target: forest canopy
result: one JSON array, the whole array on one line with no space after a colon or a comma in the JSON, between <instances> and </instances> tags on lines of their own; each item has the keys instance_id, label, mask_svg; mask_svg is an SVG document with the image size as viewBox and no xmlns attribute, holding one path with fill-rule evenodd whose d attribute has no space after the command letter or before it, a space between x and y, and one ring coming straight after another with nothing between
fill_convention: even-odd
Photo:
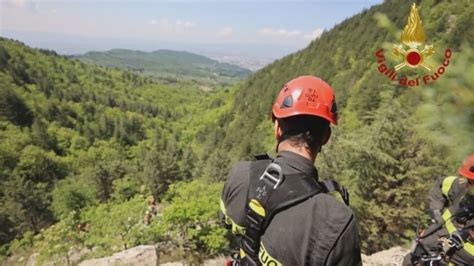
<instances>
[{"instance_id":1,"label":"forest canopy","mask_svg":"<svg viewBox=\"0 0 474 266\"><path fill-rule=\"evenodd\" d=\"M273 100L285 82L299 75L315 75L327 80L336 91L340 122L316 163L321 179L336 179L351 191L353 208L358 218L363 252L368 253L408 243L413 239L417 222L427 223L427 192L437 177L455 174L460 162L474 147L474 75L473 24L474 6L468 1L417 0L428 42L440 51L449 47L454 54L443 77L427 86L407 87L390 81L378 72L374 51L397 43L411 5L411 1L386 1L340 23L305 48L276 61L242 81L205 92L190 80L164 84L147 76L124 70L91 65L44 50L31 48L17 41L0 38L0 256L36 251L44 257L68 257L71 250L93 249L87 256L101 256L142 244L157 244L161 253L170 260L185 257L192 262L227 252L231 244L224 229L218 225L218 203L223 182L232 163L251 158L253 154L274 151L270 111ZM148 224L142 218L150 206L148 199L151 195L157 200L158 215ZM424 70L411 70L403 73L414 77ZM433 62L441 62L443 53L433 55Z\"/></svg>"}]
</instances>

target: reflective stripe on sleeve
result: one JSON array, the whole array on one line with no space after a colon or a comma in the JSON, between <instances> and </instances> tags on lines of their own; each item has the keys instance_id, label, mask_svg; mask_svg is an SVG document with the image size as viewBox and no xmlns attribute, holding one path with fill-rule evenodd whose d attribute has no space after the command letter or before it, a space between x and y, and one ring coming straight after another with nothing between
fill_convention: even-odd
<instances>
[{"instance_id":1,"label":"reflective stripe on sleeve","mask_svg":"<svg viewBox=\"0 0 474 266\"><path fill-rule=\"evenodd\" d=\"M446 209L442 216L445 222L445 225L447 229L449 234L450 234L456 231L457 229L454 225L451 219L451 213L449 209ZM474 255L474 244L473 244L470 242L464 242L464 251L465 249L470 255Z\"/></svg>"},{"instance_id":2,"label":"reflective stripe on sleeve","mask_svg":"<svg viewBox=\"0 0 474 266\"><path fill-rule=\"evenodd\" d=\"M233 221L231 217L228 216L226 208L224 203L222 199L220 199L220 208L225 217L225 223L229 225L231 225L231 230L233 234L239 234L244 235L245 233L245 227L238 224Z\"/></svg>"},{"instance_id":3,"label":"reflective stripe on sleeve","mask_svg":"<svg viewBox=\"0 0 474 266\"><path fill-rule=\"evenodd\" d=\"M447 197L449 200L449 192L451 188L453 183L457 178L456 176L448 176L443 180L441 188L442 192L443 195Z\"/></svg>"},{"instance_id":4,"label":"reflective stripe on sleeve","mask_svg":"<svg viewBox=\"0 0 474 266\"><path fill-rule=\"evenodd\" d=\"M449 209L446 209L443 214L442 216L444 221L445 221L445 225L447 229L450 234L457 230L452 221L451 222L451 217L452 215Z\"/></svg>"},{"instance_id":5,"label":"reflective stripe on sleeve","mask_svg":"<svg viewBox=\"0 0 474 266\"><path fill-rule=\"evenodd\" d=\"M470 243L472 242L466 242L468 243L464 243L464 249L472 256L474 256L474 244Z\"/></svg>"}]
</instances>

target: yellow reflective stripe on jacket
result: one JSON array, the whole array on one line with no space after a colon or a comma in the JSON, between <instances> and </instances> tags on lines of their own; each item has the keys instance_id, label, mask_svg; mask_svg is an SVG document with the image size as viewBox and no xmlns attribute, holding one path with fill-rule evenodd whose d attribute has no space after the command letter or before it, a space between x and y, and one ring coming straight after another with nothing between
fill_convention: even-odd
<instances>
[{"instance_id":1,"label":"yellow reflective stripe on jacket","mask_svg":"<svg viewBox=\"0 0 474 266\"><path fill-rule=\"evenodd\" d=\"M260 242L260 246L259 253L258 258L259 256L259 261L261 262L263 266L282 266L283 264L279 261L272 257L266 250L262 242ZM240 249L240 257L243 258L246 256L246 255L243 249Z\"/></svg>"},{"instance_id":2,"label":"yellow reflective stripe on jacket","mask_svg":"<svg viewBox=\"0 0 474 266\"><path fill-rule=\"evenodd\" d=\"M244 235L245 233L245 227L238 224L233 221L231 217L228 216L226 208L224 203L221 198L220 201L220 208L225 217L225 222L226 224L231 225L231 231L233 232L231 233Z\"/></svg>"},{"instance_id":3,"label":"yellow reflective stripe on jacket","mask_svg":"<svg viewBox=\"0 0 474 266\"><path fill-rule=\"evenodd\" d=\"M445 225L447 229L450 234L457 230L457 228L456 228L451 220L451 217L452 215L449 209L446 209L443 214L442 216L444 221L445 221Z\"/></svg>"},{"instance_id":4,"label":"yellow reflective stripe on jacket","mask_svg":"<svg viewBox=\"0 0 474 266\"><path fill-rule=\"evenodd\" d=\"M260 244L259 255L259 259L263 266L282 266L282 263L277 260L270 255L266 250L262 242Z\"/></svg>"},{"instance_id":5,"label":"yellow reflective stripe on jacket","mask_svg":"<svg viewBox=\"0 0 474 266\"><path fill-rule=\"evenodd\" d=\"M445 225L447 229L450 234L456 231L457 229L454 225L451 219L451 213L449 209L446 209L442 216L445 222ZM470 242L464 242L464 250L470 254L470 255L474 255L474 244L473 244Z\"/></svg>"},{"instance_id":6,"label":"yellow reflective stripe on jacket","mask_svg":"<svg viewBox=\"0 0 474 266\"><path fill-rule=\"evenodd\" d=\"M449 192L451 188L453 183L457 178L456 176L448 176L443 180L441 188L442 192L442 194L446 196L449 200Z\"/></svg>"},{"instance_id":7,"label":"yellow reflective stripe on jacket","mask_svg":"<svg viewBox=\"0 0 474 266\"><path fill-rule=\"evenodd\" d=\"M474 256L474 244L470 243L472 242L466 242L468 243L464 243L464 249L472 256Z\"/></svg>"}]
</instances>

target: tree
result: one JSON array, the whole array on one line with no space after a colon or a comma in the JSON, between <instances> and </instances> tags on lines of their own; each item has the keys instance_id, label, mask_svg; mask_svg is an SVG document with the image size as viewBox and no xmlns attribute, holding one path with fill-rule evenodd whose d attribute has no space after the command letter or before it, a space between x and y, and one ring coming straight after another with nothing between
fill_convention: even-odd
<instances>
[{"instance_id":1,"label":"tree","mask_svg":"<svg viewBox=\"0 0 474 266\"><path fill-rule=\"evenodd\" d=\"M81 209L94 203L95 199L95 191L88 186L85 182L81 182L72 178L68 178L57 182L54 189L52 193L52 205L55 216L59 219L68 215L69 213L74 212L78 214L80 213Z\"/></svg>"},{"instance_id":2,"label":"tree","mask_svg":"<svg viewBox=\"0 0 474 266\"><path fill-rule=\"evenodd\" d=\"M10 54L9 56L7 49L1 45L0 46L0 69L2 69L6 68L7 65L10 58Z\"/></svg>"},{"instance_id":3,"label":"tree","mask_svg":"<svg viewBox=\"0 0 474 266\"><path fill-rule=\"evenodd\" d=\"M33 144L34 144L46 150L58 150L56 142L56 139L47 132L47 125L44 123L39 119L35 119L34 123L33 123L31 128L32 132L32 138Z\"/></svg>"},{"instance_id":4,"label":"tree","mask_svg":"<svg viewBox=\"0 0 474 266\"><path fill-rule=\"evenodd\" d=\"M215 149L211 154L206 163L207 163L203 174L208 180L217 181L221 181L225 180L226 176L227 176L231 161L227 151L224 151L220 149Z\"/></svg>"},{"instance_id":5,"label":"tree","mask_svg":"<svg viewBox=\"0 0 474 266\"><path fill-rule=\"evenodd\" d=\"M23 149L20 156L17 164L10 178L4 184L4 200L0 206L0 213L7 213L10 221L15 225L13 231L21 233L27 230L38 232L45 226L49 225L55 221L51 206L51 192L55 181L64 177L65 173L65 167L59 162L54 154L48 153L36 146L30 145Z\"/></svg>"},{"instance_id":6,"label":"tree","mask_svg":"<svg viewBox=\"0 0 474 266\"><path fill-rule=\"evenodd\" d=\"M122 147L117 143L113 141L97 141L86 152L82 152L79 157L75 168L79 169L81 178L88 181L88 184L94 186L97 198L102 202L105 202L109 200L113 192L113 184L114 180L122 178L128 172L128 166L125 160L123 147Z\"/></svg>"},{"instance_id":7,"label":"tree","mask_svg":"<svg viewBox=\"0 0 474 266\"><path fill-rule=\"evenodd\" d=\"M179 166L179 163L182 157L182 150L178 147L176 142L171 138L169 139L164 136L163 132L157 132L151 148L145 155L144 166L144 174L146 182L153 194L157 199L161 198L163 193L167 190L169 185L173 182L182 179Z\"/></svg>"},{"instance_id":8,"label":"tree","mask_svg":"<svg viewBox=\"0 0 474 266\"><path fill-rule=\"evenodd\" d=\"M43 258L48 257L57 256L64 257L68 266L72 264L69 253L75 247L79 246L83 241L83 237L82 232L76 230L76 226L78 222L76 213L72 211L69 215L65 216L62 220L43 231L36 237L35 248ZM41 261L40 257L39 261Z\"/></svg>"},{"instance_id":9,"label":"tree","mask_svg":"<svg viewBox=\"0 0 474 266\"><path fill-rule=\"evenodd\" d=\"M146 235L147 228L143 222L143 215L146 209L146 200L142 195L138 195L128 200L121 202L101 204L97 206L92 206L84 210L81 215L81 219L89 224L89 227L85 244L91 247L96 247L101 252L110 253L136 246L144 242L148 239L158 237L151 235Z\"/></svg>"},{"instance_id":10,"label":"tree","mask_svg":"<svg viewBox=\"0 0 474 266\"><path fill-rule=\"evenodd\" d=\"M171 185L166 197L171 202L163 211L163 220L169 241L179 248L179 254L181 258L193 259L193 255L202 260L202 254L217 254L223 251L228 247L228 243L225 237L227 232L219 223L217 214L219 210L218 199L222 190L222 183L209 183L201 179L188 182L178 182Z\"/></svg>"},{"instance_id":11,"label":"tree","mask_svg":"<svg viewBox=\"0 0 474 266\"><path fill-rule=\"evenodd\" d=\"M54 154L46 152L37 146L29 145L23 149L17 165L15 169L13 174L25 181L42 182L52 185L56 180L60 179L65 176L66 172L66 168L57 158Z\"/></svg>"},{"instance_id":12,"label":"tree","mask_svg":"<svg viewBox=\"0 0 474 266\"><path fill-rule=\"evenodd\" d=\"M357 209L360 221L364 226L360 228L363 241L363 249L370 253L379 250L406 243L413 239L415 233L414 228L418 221L427 221L427 192L430 186L425 180L433 180L442 173L445 163L437 155L441 150L432 146L416 129L415 121L412 117L410 108L401 105L398 99L394 97L395 91L381 92L382 104L374 114L371 125L359 131L358 136L360 144L355 146L358 150L350 150L352 157L347 166L348 172L357 183L357 194L361 201Z\"/></svg>"},{"instance_id":13,"label":"tree","mask_svg":"<svg viewBox=\"0 0 474 266\"><path fill-rule=\"evenodd\" d=\"M17 125L22 126L28 126L32 124L34 116L32 112L19 95L11 88L11 84L5 82L2 77L2 73L0 73L0 120L7 120Z\"/></svg>"}]
</instances>

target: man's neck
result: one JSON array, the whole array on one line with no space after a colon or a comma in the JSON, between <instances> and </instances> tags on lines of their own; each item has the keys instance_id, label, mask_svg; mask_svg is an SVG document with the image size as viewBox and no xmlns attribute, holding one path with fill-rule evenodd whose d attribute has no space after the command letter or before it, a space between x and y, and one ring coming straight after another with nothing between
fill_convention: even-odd
<instances>
[{"instance_id":1,"label":"man's neck","mask_svg":"<svg viewBox=\"0 0 474 266\"><path fill-rule=\"evenodd\" d=\"M287 151L295 153L304 157L310 160L314 163L314 162L316 158L317 154L314 154L306 148L304 147L297 147L293 146L288 143L284 141L285 142L281 142L278 146L278 152L285 151Z\"/></svg>"}]
</instances>

